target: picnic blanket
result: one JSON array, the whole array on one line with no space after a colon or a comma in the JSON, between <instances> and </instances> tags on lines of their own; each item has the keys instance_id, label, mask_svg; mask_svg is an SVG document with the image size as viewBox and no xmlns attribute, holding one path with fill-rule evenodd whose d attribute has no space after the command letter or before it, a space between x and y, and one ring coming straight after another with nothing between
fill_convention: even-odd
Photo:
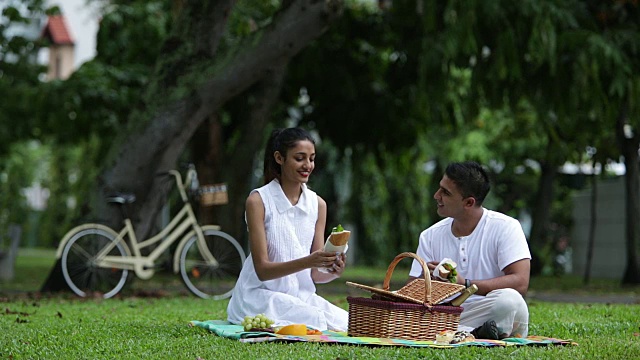
<instances>
[{"instance_id":1,"label":"picnic blanket","mask_svg":"<svg viewBox=\"0 0 640 360\"><path fill-rule=\"evenodd\" d=\"M573 341L540 336L529 336L525 338L508 338L501 340L491 340L477 339L476 341L459 344L437 344L433 341L427 341L366 337L349 337L346 332L323 331L321 335L311 335L303 336L283 335L266 332L248 332L240 325L234 325L224 320L211 320L207 321L190 321L189 326L204 328L219 336L247 343L276 341L285 342L311 342L341 344L385 346L426 347L437 348L453 348L465 346L474 346L489 347L500 346L504 347L511 346L536 345L578 345Z\"/></svg>"}]
</instances>

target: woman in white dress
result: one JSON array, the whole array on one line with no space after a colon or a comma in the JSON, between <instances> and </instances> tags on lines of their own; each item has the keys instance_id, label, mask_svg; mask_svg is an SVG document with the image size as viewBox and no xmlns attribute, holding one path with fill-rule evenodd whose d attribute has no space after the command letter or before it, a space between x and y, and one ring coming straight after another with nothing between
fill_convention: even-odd
<instances>
[{"instance_id":1,"label":"woman in white dress","mask_svg":"<svg viewBox=\"0 0 640 360\"><path fill-rule=\"evenodd\" d=\"M305 324L320 330L347 331L348 313L316 294L315 283L327 283L341 276L344 270L346 259L344 253L323 252L326 217L326 202L306 185L315 166L315 142L307 131L297 128L275 129L267 144L265 154L265 185L252 191L246 201L246 220L248 227L250 254L244 264L227 309L228 321L239 325L245 316L253 316L263 313L278 325L284 325L296 323ZM320 272L318 268L325 268L329 272Z\"/></svg>"}]
</instances>

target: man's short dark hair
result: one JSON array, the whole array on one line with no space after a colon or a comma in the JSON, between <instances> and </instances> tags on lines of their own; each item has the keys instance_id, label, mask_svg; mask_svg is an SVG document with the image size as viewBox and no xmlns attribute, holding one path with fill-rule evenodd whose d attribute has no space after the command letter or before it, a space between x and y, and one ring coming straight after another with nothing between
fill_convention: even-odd
<instances>
[{"instance_id":1,"label":"man's short dark hair","mask_svg":"<svg viewBox=\"0 0 640 360\"><path fill-rule=\"evenodd\" d=\"M457 162L449 164L445 171L446 176L454 182L462 194L463 198L471 197L475 198L477 205L481 205L489 192L490 188L490 183L488 175L482 166L476 162L472 161L466 161L464 162Z\"/></svg>"}]
</instances>

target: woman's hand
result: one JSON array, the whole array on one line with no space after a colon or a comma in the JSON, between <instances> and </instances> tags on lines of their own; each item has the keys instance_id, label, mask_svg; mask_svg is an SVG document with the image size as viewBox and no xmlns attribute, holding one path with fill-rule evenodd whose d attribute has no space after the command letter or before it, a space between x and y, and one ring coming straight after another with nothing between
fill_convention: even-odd
<instances>
[{"instance_id":1,"label":"woman's hand","mask_svg":"<svg viewBox=\"0 0 640 360\"><path fill-rule=\"evenodd\" d=\"M328 270L329 272L335 274L339 278L342 274L345 268L346 262L346 255L343 253L338 253L335 261L332 265Z\"/></svg>"},{"instance_id":2,"label":"woman's hand","mask_svg":"<svg viewBox=\"0 0 640 360\"><path fill-rule=\"evenodd\" d=\"M332 268L337 259L336 252L326 252L322 250L319 250L314 252L309 255L309 267L314 268Z\"/></svg>"},{"instance_id":3,"label":"woman's hand","mask_svg":"<svg viewBox=\"0 0 640 360\"><path fill-rule=\"evenodd\" d=\"M320 265L313 268L311 274L312 278L315 283L327 283L341 276L345 268L346 256L342 253L341 253L319 251L310 255L311 256L326 260L320 261ZM319 271L318 268L324 268L326 272ZM327 263L327 259L334 259ZM313 255L317 253L320 254Z\"/></svg>"}]
</instances>

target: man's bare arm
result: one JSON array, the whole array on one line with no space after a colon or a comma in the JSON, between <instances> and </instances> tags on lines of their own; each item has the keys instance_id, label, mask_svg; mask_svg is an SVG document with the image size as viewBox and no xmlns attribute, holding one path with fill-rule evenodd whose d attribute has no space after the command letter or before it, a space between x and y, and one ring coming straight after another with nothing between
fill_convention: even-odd
<instances>
[{"instance_id":1,"label":"man's bare arm","mask_svg":"<svg viewBox=\"0 0 640 360\"><path fill-rule=\"evenodd\" d=\"M482 280L468 279L478 287L477 295L485 295L491 291L498 289L508 288L512 288L519 292L523 296L525 296L528 290L530 275L530 259L522 259L511 264L504 268L503 271L505 275L490 279Z\"/></svg>"}]
</instances>

